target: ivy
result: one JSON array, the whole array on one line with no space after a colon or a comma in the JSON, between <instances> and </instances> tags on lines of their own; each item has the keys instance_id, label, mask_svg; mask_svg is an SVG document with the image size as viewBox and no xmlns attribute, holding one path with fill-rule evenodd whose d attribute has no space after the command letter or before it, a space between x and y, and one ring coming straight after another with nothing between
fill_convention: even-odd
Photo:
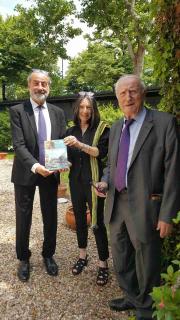
<instances>
[{"instance_id":1,"label":"ivy","mask_svg":"<svg viewBox=\"0 0 180 320\"><path fill-rule=\"evenodd\" d=\"M164 111L171 112L179 118L180 116L180 85L179 81L180 59L179 37L180 31L179 21L180 5L177 0L160 0L153 0L152 5L153 19L155 20L154 29L154 52L155 66L154 70L155 76L159 83L161 87L160 94L163 96L159 105L159 109Z\"/></svg>"}]
</instances>

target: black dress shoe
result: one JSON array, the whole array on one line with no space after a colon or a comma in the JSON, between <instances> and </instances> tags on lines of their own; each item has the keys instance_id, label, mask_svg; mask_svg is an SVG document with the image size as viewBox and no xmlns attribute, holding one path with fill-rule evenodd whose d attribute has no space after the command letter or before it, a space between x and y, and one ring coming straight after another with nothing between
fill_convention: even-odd
<instances>
[{"instance_id":1,"label":"black dress shoe","mask_svg":"<svg viewBox=\"0 0 180 320\"><path fill-rule=\"evenodd\" d=\"M58 274L58 267L55 261L52 257L48 258L44 258L44 263L48 274L52 276L57 276Z\"/></svg>"},{"instance_id":2,"label":"black dress shoe","mask_svg":"<svg viewBox=\"0 0 180 320\"><path fill-rule=\"evenodd\" d=\"M110 301L109 300L109 305L110 309L117 311L124 311L126 310L135 309L135 308L130 302L123 298L117 298L119 299L114 299Z\"/></svg>"},{"instance_id":3,"label":"black dress shoe","mask_svg":"<svg viewBox=\"0 0 180 320\"><path fill-rule=\"evenodd\" d=\"M20 262L18 267L18 271L17 274L20 281L24 282L28 281L30 274L30 265L28 260L23 260L21 261Z\"/></svg>"}]
</instances>

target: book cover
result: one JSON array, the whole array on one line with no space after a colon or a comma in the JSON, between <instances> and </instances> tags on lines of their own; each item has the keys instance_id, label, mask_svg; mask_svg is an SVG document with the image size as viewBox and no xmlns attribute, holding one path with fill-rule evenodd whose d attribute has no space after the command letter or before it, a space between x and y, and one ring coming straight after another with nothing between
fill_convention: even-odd
<instances>
[{"instance_id":1,"label":"book cover","mask_svg":"<svg viewBox=\"0 0 180 320\"><path fill-rule=\"evenodd\" d=\"M64 143L63 139L58 139L60 140L49 140L44 142L45 150L45 166L48 170L52 171L62 169L69 168L68 164L67 155L67 148L65 144Z\"/></svg>"}]
</instances>

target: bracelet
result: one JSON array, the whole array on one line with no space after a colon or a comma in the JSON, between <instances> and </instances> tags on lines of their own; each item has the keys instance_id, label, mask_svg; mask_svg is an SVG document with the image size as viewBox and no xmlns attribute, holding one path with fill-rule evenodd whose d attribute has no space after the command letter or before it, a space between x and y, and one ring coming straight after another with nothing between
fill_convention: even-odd
<instances>
[{"instance_id":1,"label":"bracelet","mask_svg":"<svg viewBox=\"0 0 180 320\"><path fill-rule=\"evenodd\" d=\"M80 149L82 152L84 148L84 151L88 152L89 150L89 146L83 143L82 142L82 147Z\"/></svg>"}]
</instances>

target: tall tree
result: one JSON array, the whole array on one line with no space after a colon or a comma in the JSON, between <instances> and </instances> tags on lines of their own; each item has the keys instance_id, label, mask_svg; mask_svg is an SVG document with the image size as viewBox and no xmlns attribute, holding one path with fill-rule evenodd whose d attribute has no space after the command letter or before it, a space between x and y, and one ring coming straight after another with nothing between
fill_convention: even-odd
<instances>
[{"instance_id":1,"label":"tall tree","mask_svg":"<svg viewBox=\"0 0 180 320\"><path fill-rule=\"evenodd\" d=\"M57 74L57 62L59 57L63 58L67 58L66 50L64 46L68 41L68 40L81 32L80 29L72 27L71 22L68 22L68 18L75 12L75 7L72 1L64 0L46 0L42 1L38 0L34 0L33 5L29 8L24 8L20 5L16 6L17 16L11 16L4 20L0 17L1 22L0 27L0 77L3 82L17 82L21 79L20 75L32 68L43 68L48 70Z\"/></svg>"},{"instance_id":2,"label":"tall tree","mask_svg":"<svg viewBox=\"0 0 180 320\"><path fill-rule=\"evenodd\" d=\"M96 28L94 34L95 38L107 39L110 41L111 37L116 37L116 39L119 39L119 46L123 51L127 49L132 60L133 64L134 73L140 75L143 70L143 66L145 51L148 47L149 36L149 32L151 28L152 23L150 17L150 1L138 0L81 0L82 10L80 16L89 26L93 26Z\"/></svg>"},{"instance_id":3,"label":"tall tree","mask_svg":"<svg viewBox=\"0 0 180 320\"><path fill-rule=\"evenodd\" d=\"M121 74L125 73L132 72L132 64L130 58L127 56L125 56L120 52L115 51L113 46L107 45L106 46L97 42L95 43L89 43L88 49L81 53L75 58L71 60L68 71L66 76L67 88L68 92L75 92L81 90L91 90L95 91L110 90L112 91L114 83L118 79Z\"/></svg>"}]
</instances>

